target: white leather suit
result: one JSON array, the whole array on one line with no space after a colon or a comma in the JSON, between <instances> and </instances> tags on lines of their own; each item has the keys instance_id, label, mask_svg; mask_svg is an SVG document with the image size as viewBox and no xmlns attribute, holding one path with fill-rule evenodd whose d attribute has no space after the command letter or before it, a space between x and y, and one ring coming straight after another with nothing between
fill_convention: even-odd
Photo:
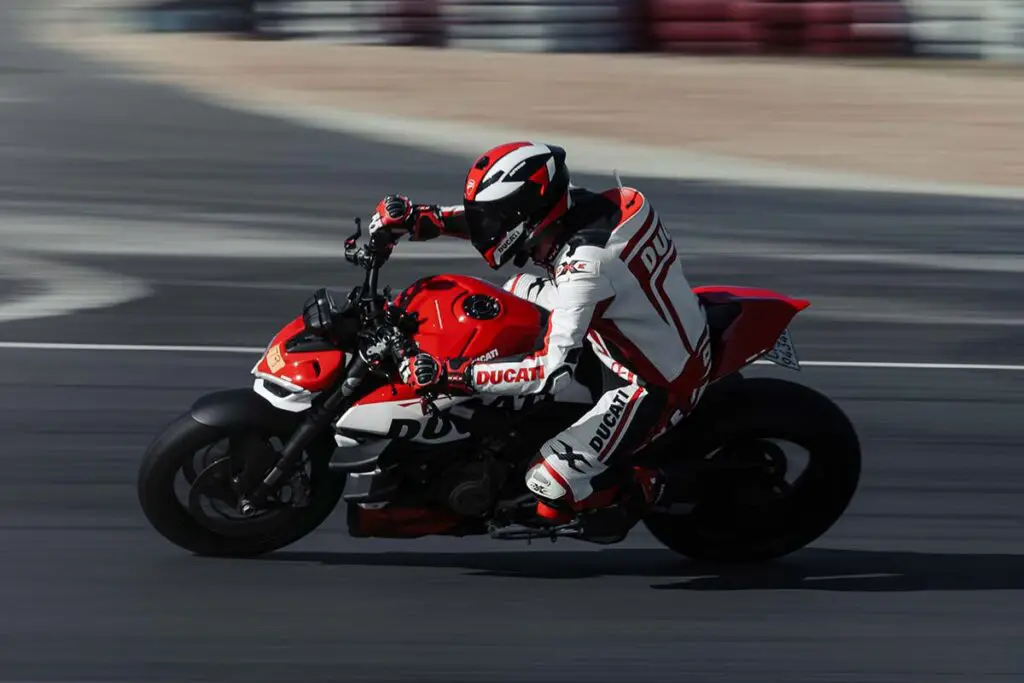
<instances>
[{"instance_id":1,"label":"white leather suit","mask_svg":"<svg viewBox=\"0 0 1024 683\"><path fill-rule=\"evenodd\" d=\"M588 342L601 360L624 384L603 394L591 410L543 446L527 474L527 488L554 507L578 510L605 505L613 490L596 485L612 458L620 458L645 446L691 410L704 391L710 370L710 343L705 315L683 272L674 243L644 195L632 188L617 188L598 194L574 188L572 208L563 220L571 225L571 237L559 248L546 276L519 274L506 281L505 289L550 311L543 347L527 357L474 363L471 384L477 393L517 395L556 392L568 383L584 344ZM435 233L460 236L460 207L438 208ZM422 235L414 239L430 239L433 235Z\"/></svg>"}]
</instances>

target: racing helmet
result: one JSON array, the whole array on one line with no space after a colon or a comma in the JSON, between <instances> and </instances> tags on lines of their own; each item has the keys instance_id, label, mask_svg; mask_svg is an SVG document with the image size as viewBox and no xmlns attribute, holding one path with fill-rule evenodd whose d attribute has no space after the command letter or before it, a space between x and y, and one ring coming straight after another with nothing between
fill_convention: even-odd
<instances>
[{"instance_id":1,"label":"racing helmet","mask_svg":"<svg viewBox=\"0 0 1024 683\"><path fill-rule=\"evenodd\" d=\"M539 243L547 230L570 209L570 187L569 170L565 162L566 152L562 147L530 142L513 142L494 147L481 155L468 172L463 200L470 241L492 268L496 270L515 257L520 266L524 264L531 249Z\"/></svg>"}]
</instances>

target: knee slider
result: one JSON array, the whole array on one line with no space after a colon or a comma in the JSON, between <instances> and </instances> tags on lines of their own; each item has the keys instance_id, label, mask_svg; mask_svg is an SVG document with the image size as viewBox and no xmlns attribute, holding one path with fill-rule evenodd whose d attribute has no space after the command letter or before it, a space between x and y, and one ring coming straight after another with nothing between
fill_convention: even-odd
<instances>
[{"instance_id":1,"label":"knee slider","mask_svg":"<svg viewBox=\"0 0 1024 683\"><path fill-rule=\"evenodd\" d=\"M529 468L525 478L527 488L535 495L550 504L555 504L566 499L568 494L566 490L546 469L542 461Z\"/></svg>"}]
</instances>

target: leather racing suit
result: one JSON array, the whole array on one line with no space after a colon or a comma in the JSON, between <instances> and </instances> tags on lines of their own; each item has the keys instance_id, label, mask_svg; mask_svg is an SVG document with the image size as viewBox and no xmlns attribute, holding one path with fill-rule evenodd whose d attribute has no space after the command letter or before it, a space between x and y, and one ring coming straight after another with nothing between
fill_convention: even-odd
<instances>
[{"instance_id":1,"label":"leather racing suit","mask_svg":"<svg viewBox=\"0 0 1024 683\"><path fill-rule=\"evenodd\" d=\"M585 342L591 345L596 355L618 379L619 385L603 392L591 410L542 446L527 472L526 483L551 518L611 504L621 488L619 480L608 467L647 445L692 410L706 387L711 365L710 339L705 314L682 269L674 243L645 196L633 188L618 188L596 193L573 186L571 208L563 218L565 241L555 248L544 277L519 273L506 282L503 288L550 311L542 347L527 356L474 363L469 377L470 389L479 394L523 395L558 391L569 383ZM421 241L441 236L468 237L461 206L415 206L411 239Z\"/></svg>"}]
</instances>

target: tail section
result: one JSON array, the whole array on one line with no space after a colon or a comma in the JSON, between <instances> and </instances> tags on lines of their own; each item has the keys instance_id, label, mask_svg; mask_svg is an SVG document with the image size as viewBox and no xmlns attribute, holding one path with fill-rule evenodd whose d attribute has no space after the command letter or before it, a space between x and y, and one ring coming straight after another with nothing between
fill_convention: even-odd
<instances>
[{"instance_id":1,"label":"tail section","mask_svg":"<svg viewBox=\"0 0 1024 683\"><path fill-rule=\"evenodd\" d=\"M712 361L711 382L736 372L765 355L781 365L798 369L799 365L790 341L787 328L794 316L811 305L809 301L790 297L767 289L727 286L707 286L694 289L706 311L712 339Z\"/></svg>"}]
</instances>

